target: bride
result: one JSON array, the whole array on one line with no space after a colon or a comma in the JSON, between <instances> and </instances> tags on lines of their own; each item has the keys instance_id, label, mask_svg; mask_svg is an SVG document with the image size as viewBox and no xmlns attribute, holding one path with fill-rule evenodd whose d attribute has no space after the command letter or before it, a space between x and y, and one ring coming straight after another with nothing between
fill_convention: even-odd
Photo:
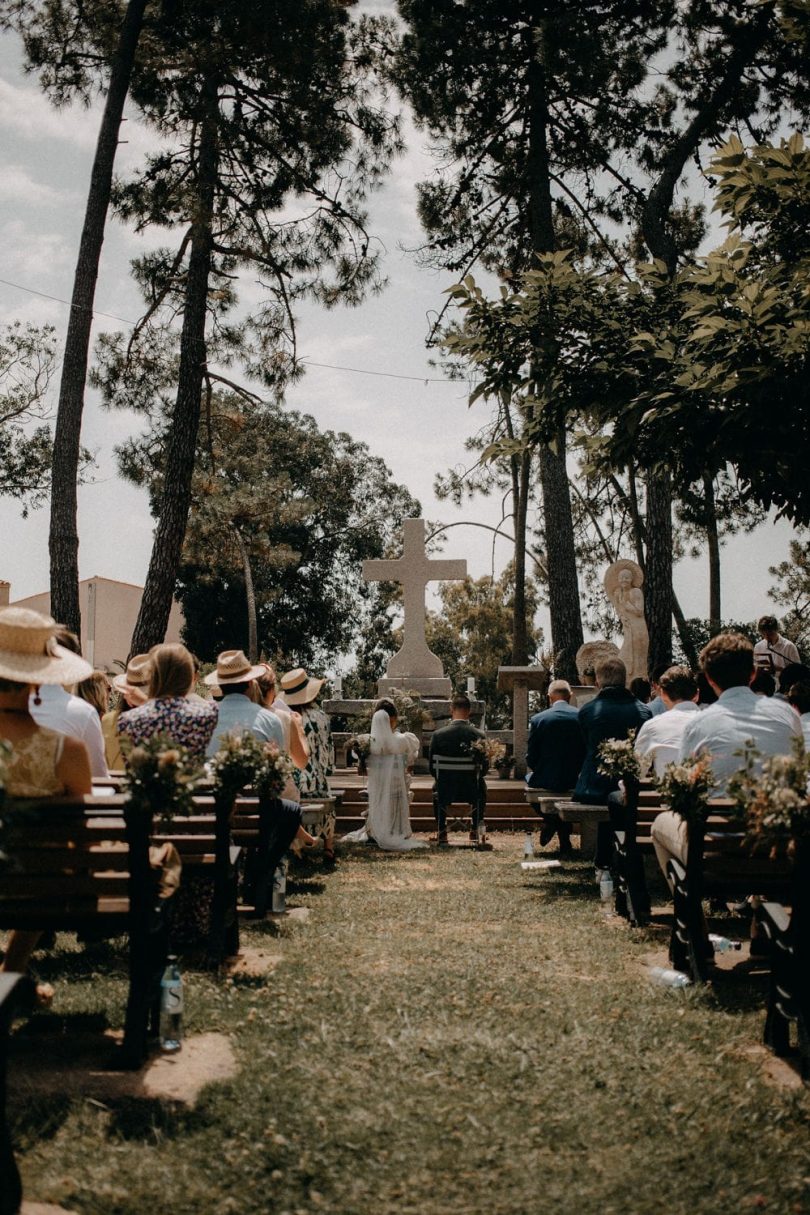
<instances>
[{"instance_id":1,"label":"bride","mask_svg":"<svg viewBox=\"0 0 810 1215\"><path fill-rule=\"evenodd\" d=\"M405 851L426 847L425 843L413 839L411 835L408 788L406 770L418 755L419 741L413 734L395 732L397 721L396 709L391 701L382 700L372 718L369 755L367 760L368 778L368 808L365 827L345 836L342 842L352 843L375 842L382 850Z\"/></svg>"}]
</instances>

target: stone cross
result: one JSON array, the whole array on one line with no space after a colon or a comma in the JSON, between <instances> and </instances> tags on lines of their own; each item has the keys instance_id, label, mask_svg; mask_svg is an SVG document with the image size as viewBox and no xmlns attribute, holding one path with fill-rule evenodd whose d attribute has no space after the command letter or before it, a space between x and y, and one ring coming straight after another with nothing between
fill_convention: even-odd
<instances>
[{"instance_id":1,"label":"stone cross","mask_svg":"<svg viewBox=\"0 0 810 1215\"><path fill-rule=\"evenodd\" d=\"M362 571L364 580L398 582L402 584L404 601L404 638L402 648L388 661L387 677L442 678L443 670L441 659L428 648L425 631L426 614L425 603L425 588L430 581L465 579L467 572L466 560L431 560L427 555L425 547L425 520L420 518L404 519L404 541L402 558L392 560L365 560Z\"/></svg>"}]
</instances>

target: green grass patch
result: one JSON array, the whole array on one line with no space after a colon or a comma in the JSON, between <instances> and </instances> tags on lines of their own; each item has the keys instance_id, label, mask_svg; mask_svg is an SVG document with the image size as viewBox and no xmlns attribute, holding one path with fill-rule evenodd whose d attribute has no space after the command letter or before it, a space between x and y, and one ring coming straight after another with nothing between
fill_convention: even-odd
<instances>
[{"instance_id":1,"label":"green grass patch","mask_svg":"<svg viewBox=\"0 0 810 1215\"><path fill-rule=\"evenodd\" d=\"M284 959L267 978L225 982L187 971L187 1032L218 1030L230 1035L242 1067L234 1082L210 1086L192 1111L151 1102L94 1103L78 1098L35 1102L13 1115L27 1195L90 1215L139 1215L143 1212L374 1215L492 1215L552 1211L583 1215L630 1215L810 1211L809 1094L774 1088L744 1051L761 1040L764 992L728 978L717 990L675 992L650 985L642 964L663 936L606 923L588 865L529 875L518 866L523 836L513 836L487 854L463 851L391 856L355 851L327 878L313 865L298 873L289 900L312 908L310 920L294 928L260 925L244 930L245 943L271 943ZM39 967L57 987L55 1014L121 1020L125 987L123 952L113 944L82 951L60 937L60 949Z\"/></svg>"}]
</instances>

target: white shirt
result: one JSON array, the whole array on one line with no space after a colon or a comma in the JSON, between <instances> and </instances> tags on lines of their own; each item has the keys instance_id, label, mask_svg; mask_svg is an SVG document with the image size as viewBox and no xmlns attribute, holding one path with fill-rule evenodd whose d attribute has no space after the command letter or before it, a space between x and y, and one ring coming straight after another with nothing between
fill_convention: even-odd
<instances>
[{"instance_id":1,"label":"white shirt","mask_svg":"<svg viewBox=\"0 0 810 1215\"><path fill-rule=\"evenodd\" d=\"M672 708L644 722L639 730L635 740L634 749L642 761L642 769L647 768L651 763L657 776L662 776L667 764L678 761L682 736L691 719L691 715L699 711L697 704L692 701L679 701Z\"/></svg>"},{"instance_id":2,"label":"white shirt","mask_svg":"<svg viewBox=\"0 0 810 1215\"><path fill-rule=\"evenodd\" d=\"M734 753L740 751L750 741L763 757L791 753L794 738L804 738L799 715L787 703L754 694L748 686L729 688L721 694L718 700L690 718L682 737L679 760L701 751L709 754L716 779L715 791L724 794L729 778L741 769L743 759Z\"/></svg>"},{"instance_id":3,"label":"white shirt","mask_svg":"<svg viewBox=\"0 0 810 1215\"><path fill-rule=\"evenodd\" d=\"M768 668L771 662L776 673L783 670L787 665L800 662L800 655L794 643L778 634L773 646L764 638L754 644L754 663L759 666L758 659L764 657L769 659Z\"/></svg>"},{"instance_id":4,"label":"white shirt","mask_svg":"<svg viewBox=\"0 0 810 1215\"><path fill-rule=\"evenodd\" d=\"M810 712L808 712L800 715L800 722L804 737L806 751L810 752Z\"/></svg>"},{"instance_id":5,"label":"white shirt","mask_svg":"<svg viewBox=\"0 0 810 1215\"><path fill-rule=\"evenodd\" d=\"M87 702L69 693L60 685L41 685L39 694L42 702L38 706L33 695L29 699L29 711L38 725L49 728L61 734L73 737L84 743L88 753L92 777L107 779L109 774L106 762L104 744L100 719L96 710Z\"/></svg>"}]
</instances>

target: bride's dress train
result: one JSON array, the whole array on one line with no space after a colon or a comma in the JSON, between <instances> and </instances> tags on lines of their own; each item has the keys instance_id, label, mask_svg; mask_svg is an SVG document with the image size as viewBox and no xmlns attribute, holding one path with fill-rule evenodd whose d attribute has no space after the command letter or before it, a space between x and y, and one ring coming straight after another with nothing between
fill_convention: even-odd
<instances>
[{"instance_id":1,"label":"bride's dress train","mask_svg":"<svg viewBox=\"0 0 810 1215\"><path fill-rule=\"evenodd\" d=\"M419 742L413 734L392 732L388 714L379 709L372 718L370 753L367 760L368 778L368 810L364 827L343 837L342 842L355 843L374 841L382 850L405 851L427 847L425 843L413 839L411 833L406 768L418 754Z\"/></svg>"}]
</instances>

